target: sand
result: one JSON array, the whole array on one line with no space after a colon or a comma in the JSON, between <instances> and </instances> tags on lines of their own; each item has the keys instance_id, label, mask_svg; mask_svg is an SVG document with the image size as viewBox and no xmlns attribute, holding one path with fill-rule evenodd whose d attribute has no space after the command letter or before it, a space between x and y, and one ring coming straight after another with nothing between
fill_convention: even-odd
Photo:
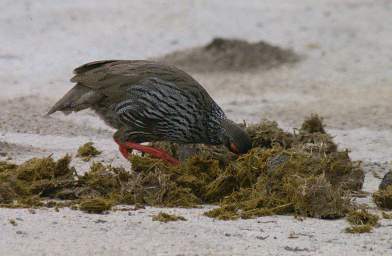
<instances>
[{"instance_id":1,"label":"sand","mask_svg":"<svg viewBox=\"0 0 392 256\"><path fill-rule=\"evenodd\" d=\"M0 159L11 158L18 163L35 156L75 154L79 145L92 140L103 153L95 159L129 168L129 164L121 158L111 137L112 131L90 111L65 116L59 113L48 118L43 116L50 106L70 88L69 80L73 68L85 62L100 59L136 59L153 58L175 51L205 45L216 37L238 38L252 42L264 41L272 45L292 50L302 57L298 63L267 69L248 70L241 72L192 72L193 76L202 83L230 117L236 121L254 122L264 118L274 119L288 131L299 126L304 117L314 112L324 117L328 132L333 135L341 148L349 148L353 159L363 161L366 172L364 190L370 192L376 191L380 180L373 175L374 171L382 175L391 169L392 127L391 95L392 43L391 17L392 1L349 0L295 1L247 1L246 5L237 1L99 1L12 1L0 0L0 7L3 11L0 20L0 92ZM143 210L113 212L108 215L91 215L63 208L59 211L41 209L32 214L27 209L0 209L0 255L337 255L390 255L392 251L392 221L382 220L381 225L370 234L354 235L344 233L345 220L325 221L311 218L300 221L288 216L264 217L253 220L217 221L202 216L203 209L166 209L148 208ZM152 221L151 216L162 210L184 216L188 221L163 224ZM73 162L79 172L85 171L89 164L75 158ZM359 200L374 206L367 197ZM16 219L17 226L10 225L9 219Z\"/></svg>"}]
</instances>

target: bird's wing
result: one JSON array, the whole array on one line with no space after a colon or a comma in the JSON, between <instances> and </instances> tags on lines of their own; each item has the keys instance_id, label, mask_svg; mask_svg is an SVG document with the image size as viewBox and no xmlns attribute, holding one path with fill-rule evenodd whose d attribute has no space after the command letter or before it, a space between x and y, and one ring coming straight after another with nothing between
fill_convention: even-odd
<instances>
[{"instance_id":1,"label":"bird's wing","mask_svg":"<svg viewBox=\"0 0 392 256\"><path fill-rule=\"evenodd\" d=\"M202 98L198 95L186 93L178 88L174 83L165 81L158 78L149 78L138 84L127 88L125 92L128 96L117 104L114 110L122 121L124 123L134 131L141 131L159 136L163 139L166 137L178 141L183 141L187 138L191 137L188 127L192 127L198 123L202 123L204 120L205 109L203 109ZM196 125L202 126L201 124Z\"/></svg>"},{"instance_id":2,"label":"bird's wing","mask_svg":"<svg viewBox=\"0 0 392 256\"><path fill-rule=\"evenodd\" d=\"M168 83L187 93L194 94L199 94L203 97L205 102L213 103L213 101L204 88L195 80L185 72L172 66L152 61L142 60L104 60L85 64L79 67L74 70L75 76L70 80L97 91L111 98L120 100L124 99L124 91L128 88L134 86L138 86L142 84L152 89L157 88L154 86L148 86L150 79L154 78ZM206 106L211 104L205 104Z\"/></svg>"},{"instance_id":3,"label":"bird's wing","mask_svg":"<svg viewBox=\"0 0 392 256\"><path fill-rule=\"evenodd\" d=\"M75 69L74 72L75 76L70 80L73 82L78 83L91 88L92 89L102 89L122 84L126 84L130 85L135 84L140 84L140 82L152 77L158 78L164 81L173 82L177 87L182 88L199 90L205 92L204 88L195 80L185 72L172 66L152 61L142 60L104 60L85 64Z\"/></svg>"},{"instance_id":4,"label":"bird's wing","mask_svg":"<svg viewBox=\"0 0 392 256\"><path fill-rule=\"evenodd\" d=\"M133 61L111 60L105 60L101 61L97 61L88 63L78 67L74 71L75 76L70 81L83 85L92 89L101 89L112 85L131 80L134 76L132 70L134 65Z\"/></svg>"}]
</instances>

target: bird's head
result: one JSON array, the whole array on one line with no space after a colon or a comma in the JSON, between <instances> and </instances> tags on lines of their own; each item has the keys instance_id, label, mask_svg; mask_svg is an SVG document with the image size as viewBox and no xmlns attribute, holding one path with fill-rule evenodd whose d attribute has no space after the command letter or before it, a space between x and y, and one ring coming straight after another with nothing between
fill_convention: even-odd
<instances>
[{"instance_id":1,"label":"bird's head","mask_svg":"<svg viewBox=\"0 0 392 256\"><path fill-rule=\"evenodd\" d=\"M238 125L232 121L227 119L223 119L221 124L222 128L221 138L220 138L223 144L224 145L232 152L238 154L242 154L246 153L251 149L252 145L252 143L249 136L244 129L243 129Z\"/></svg>"}]
</instances>

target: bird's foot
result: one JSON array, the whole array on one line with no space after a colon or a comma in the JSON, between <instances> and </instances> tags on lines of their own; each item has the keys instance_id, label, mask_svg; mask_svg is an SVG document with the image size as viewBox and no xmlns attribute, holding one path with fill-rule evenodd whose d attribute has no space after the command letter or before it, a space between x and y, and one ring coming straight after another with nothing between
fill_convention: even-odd
<instances>
[{"instance_id":1,"label":"bird's foot","mask_svg":"<svg viewBox=\"0 0 392 256\"><path fill-rule=\"evenodd\" d=\"M125 144L118 143L116 140L116 142L119 146L119 150L121 154L122 154L124 158L128 159L130 154L132 153L132 149L128 148Z\"/></svg>"},{"instance_id":2,"label":"bird's foot","mask_svg":"<svg viewBox=\"0 0 392 256\"><path fill-rule=\"evenodd\" d=\"M180 161L176 159L166 152L162 150L158 149L148 146L141 145L137 143L131 142L129 142L121 143L117 141L115 142L119 145L119 149L122 155L127 159L128 159L130 153L129 150L132 152L133 149L137 150L143 153L147 153L153 157L161 159L173 165L177 165L181 162Z\"/></svg>"}]
</instances>

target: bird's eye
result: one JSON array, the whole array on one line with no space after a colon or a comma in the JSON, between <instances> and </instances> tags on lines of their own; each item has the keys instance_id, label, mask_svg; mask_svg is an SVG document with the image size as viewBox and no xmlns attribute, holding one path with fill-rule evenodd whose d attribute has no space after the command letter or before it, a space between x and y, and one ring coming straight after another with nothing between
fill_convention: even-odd
<instances>
[{"instance_id":1,"label":"bird's eye","mask_svg":"<svg viewBox=\"0 0 392 256\"><path fill-rule=\"evenodd\" d=\"M239 154L239 151L237 145L233 143L230 143L230 150L234 153Z\"/></svg>"}]
</instances>

